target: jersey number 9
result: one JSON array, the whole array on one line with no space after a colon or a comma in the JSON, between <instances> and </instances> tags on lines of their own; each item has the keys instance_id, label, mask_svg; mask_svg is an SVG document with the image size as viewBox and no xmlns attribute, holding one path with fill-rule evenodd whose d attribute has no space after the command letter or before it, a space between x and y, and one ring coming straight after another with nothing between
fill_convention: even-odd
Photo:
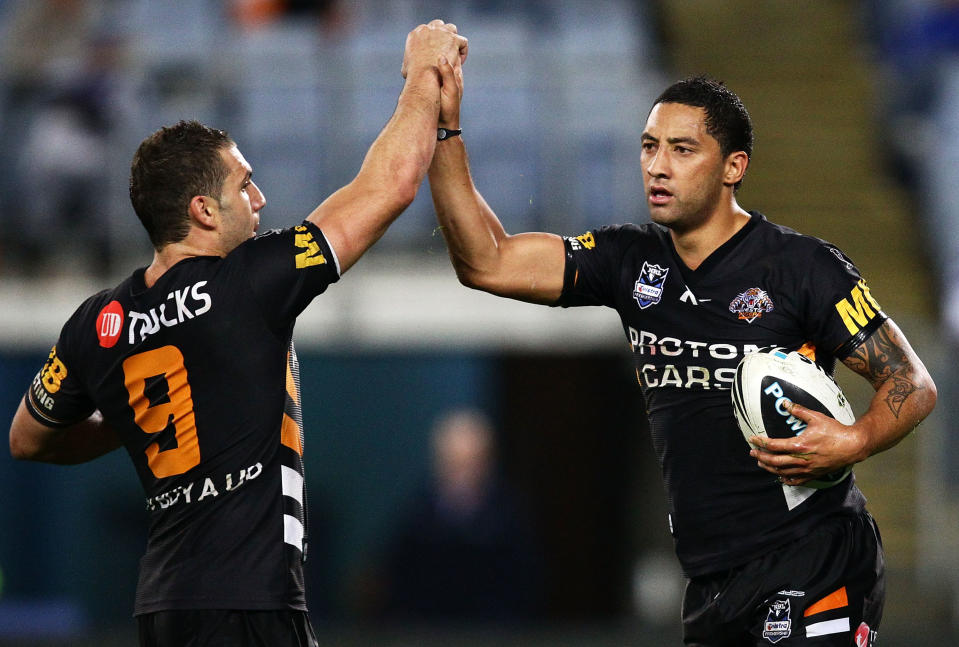
<instances>
[{"instance_id":1,"label":"jersey number 9","mask_svg":"<svg viewBox=\"0 0 959 647\"><path fill-rule=\"evenodd\" d=\"M177 447L161 450L158 440L149 445L145 451L150 469L157 478L179 475L198 465L200 461L200 453L194 417L192 396L182 353L174 346L169 345L130 356L123 363L125 384L129 397L129 403L134 412L134 421L146 434L156 434L173 425ZM155 384L161 379L165 380L167 387L166 392L157 394L147 393L148 383Z\"/></svg>"}]
</instances>

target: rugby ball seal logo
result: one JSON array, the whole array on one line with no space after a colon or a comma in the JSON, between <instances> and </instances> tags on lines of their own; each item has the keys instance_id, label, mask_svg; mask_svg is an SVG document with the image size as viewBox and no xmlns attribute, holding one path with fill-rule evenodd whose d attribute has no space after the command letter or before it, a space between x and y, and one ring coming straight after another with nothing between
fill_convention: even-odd
<instances>
[{"instance_id":1,"label":"rugby ball seal logo","mask_svg":"<svg viewBox=\"0 0 959 647\"><path fill-rule=\"evenodd\" d=\"M650 264L644 261L641 273L634 285L633 296L642 310L661 301L664 290L664 284L670 268L664 268L656 264Z\"/></svg>"},{"instance_id":2,"label":"rugby ball seal logo","mask_svg":"<svg viewBox=\"0 0 959 647\"><path fill-rule=\"evenodd\" d=\"M790 602L788 598L775 600L770 604L768 613L763 628L763 638L774 644L778 642L784 638L788 638L791 634Z\"/></svg>"},{"instance_id":3,"label":"rugby ball seal logo","mask_svg":"<svg viewBox=\"0 0 959 647\"><path fill-rule=\"evenodd\" d=\"M729 311L738 315L739 319L751 323L765 313L771 312L774 308L772 300L766 292L760 288L755 287L747 290L738 295L729 305Z\"/></svg>"}]
</instances>

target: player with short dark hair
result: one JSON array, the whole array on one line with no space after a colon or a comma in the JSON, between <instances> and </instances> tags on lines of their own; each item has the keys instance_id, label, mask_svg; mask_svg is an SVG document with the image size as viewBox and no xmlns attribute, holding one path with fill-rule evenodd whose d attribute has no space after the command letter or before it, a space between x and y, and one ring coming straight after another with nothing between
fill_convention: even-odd
<instances>
[{"instance_id":1,"label":"player with short dark hair","mask_svg":"<svg viewBox=\"0 0 959 647\"><path fill-rule=\"evenodd\" d=\"M792 645L871 645L880 621L885 594L883 555L878 531L852 476L824 490L803 484L896 445L934 408L936 387L899 328L883 313L853 263L833 245L768 221L762 214L741 209L734 195L748 168L752 146L752 123L740 99L720 82L699 76L670 85L653 104L642 133L641 173L652 224L607 226L572 238L543 233L507 234L472 182L462 136L439 142L428 176L437 213L458 278L467 286L514 299L557 306L605 305L617 311L631 347L668 496L669 520L678 558L688 579L683 611L684 644L701 646ZM868 409L851 427L796 405L790 414L808 424L802 435L787 439L764 439L764 447L751 451L735 421L729 392L738 362L746 353L770 344L804 352L832 374L837 358L869 381L877 391ZM458 131L463 71L445 65L439 127Z\"/></svg>"},{"instance_id":2,"label":"player with short dark hair","mask_svg":"<svg viewBox=\"0 0 959 647\"><path fill-rule=\"evenodd\" d=\"M304 448L297 358L291 341L296 318L312 300L350 268L412 201L425 174L436 142L440 84L438 65L449 60L458 68L466 56L467 42L452 25L436 20L409 33L402 69L406 80L392 117L372 145L356 177L320 204L299 226L257 234L266 199L252 179L252 168L227 133L191 121L160 129L141 143L132 163L130 197L155 247L153 262L114 287L89 297L67 321L45 364L19 406L10 428L10 448L14 458L73 464L95 458L122 445L130 455L144 489L150 520L147 548L141 564L134 611L143 647L178 647L208 645L316 645L307 614L302 565L307 556L308 524L302 457Z\"/></svg>"},{"instance_id":3,"label":"player with short dark hair","mask_svg":"<svg viewBox=\"0 0 959 647\"><path fill-rule=\"evenodd\" d=\"M131 167L129 193L134 210L147 232L154 247L158 249L170 243L180 242L189 232L189 220L184 217L184 207L194 195L208 195L218 199L228 170L220 156L221 149L236 145L229 134L194 121L189 121L156 131L141 143L134 155Z\"/></svg>"}]
</instances>

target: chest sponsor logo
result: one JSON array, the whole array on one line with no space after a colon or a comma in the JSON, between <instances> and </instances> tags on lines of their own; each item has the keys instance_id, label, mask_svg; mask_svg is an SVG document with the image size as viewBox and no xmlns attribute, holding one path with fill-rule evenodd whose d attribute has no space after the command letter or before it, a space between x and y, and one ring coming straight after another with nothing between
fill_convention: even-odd
<instances>
[{"instance_id":1,"label":"chest sponsor logo","mask_svg":"<svg viewBox=\"0 0 959 647\"><path fill-rule=\"evenodd\" d=\"M770 605L768 613L763 628L763 637L769 642L774 644L785 638L788 638L791 634L790 602L788 598L773 601Z\"/></svg>"},{"instance_id":2,"label":"chest sponsor logo","mask_svg":"<svg viewBox=\"0 0 959 647\"><path fill-rule=\"evenodd\" d=\"M750 323L759 318L764 314L770 312L775 308L772 300L766 292L760 288L755 287L747 290L739 294L729 305L729 311L738 315L739 319Z\"/></svg>"},{"instance_id":3,"label":"chest sponsor logo","mask_svg":"<svg viewBox=\"0 0 959 647\"><path fill-rule=\"evenodd\" d=\"M121 305L118 301L113 300L104 307L100 312L96 321L96 327L99 345L104 348L112 348L120 338L124 321L124 313Z\"/></svg>"},{"instance_id":4,"label":"chest sponsor logo","mask_svg":"<svg viewBox=\"0 0 959 647\"><path fill-rule=\"evenodd\" d=\"M656 264L651 264L644 262L640 275L634 285L633 296L642 310L661 301L664 290L664 284L670 268L664 268Z\"/></svg>"},{"instance_id":5,"label":"chest sponsor logo","mask_svg":"<svg viewBox=\"0 0 959 647\"><path fill-rule=\"evenodd\" d=\"M687 340L667 336L659 337L654 333L629 326L628 331L630 345L636 359L637 380L644 389L654 388L715 389L726 390L731 388L739 359L746 354L758 350L759 344L750 343L739 346L726 343L710 343L705 341Z\"/></svg>"}]
</instances>

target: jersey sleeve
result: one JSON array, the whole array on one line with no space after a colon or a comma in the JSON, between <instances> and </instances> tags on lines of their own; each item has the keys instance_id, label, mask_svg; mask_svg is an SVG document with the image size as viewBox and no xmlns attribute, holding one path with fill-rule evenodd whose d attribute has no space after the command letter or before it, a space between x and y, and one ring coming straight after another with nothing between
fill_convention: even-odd
<instances>
[{"instance_id":1,"label":"jersey sleeve","mask_svg":"<svg viewBox=\"0 0 959 647\"><path fill-rule=\"evenodd\" d=\"M234 253L248 275L251 287L266 319L273 325L281 327L291 322L307 307L314 297L324 292L329 285L339 280L339 265L334 252L320 229L308 220L299 225L288 229L267 232L241 245Z\"/></svg>"},{"instance_id":2,"label":"jersey sleeve","mask_svg":"<svg viewBox=\"0 0 959 647\"><path fill-rule=\"evenodd\" d=\"M85 390L77 372L76 363L70 359L70 331L74 317L63 328L57 343L51 350L45 363L30 385L25 398L27 411L41 424L51 427L65 427L84 420L92 414L96 408L93 400Z\"/></svg>"},{"instance_id":3,"label":"jersey sleeve","mask_svg":"<svg viewBox=\"0 0 959 647\"><path fill-rule=\"evenodd\" d=\"M617 285L623 253L623 247L618 226L606 226L575 237L564 237L566 256L563 291L556 305L563 307L598 305L614 306L614 295Z\"/></svg>"},{"instance_id":4,"label":"jersey sleeve","mask_svg":"<svg viewBox=\"0 0 959 647\"><path fill-rule=\"evenodd\" d=\"M821 347L829 351L840 360L845 358L883 324L887 317L871 294L869 287L852 261L836 247L823 243L815 252L803 282L807 310L805 317L809 327L807 334Z\"/></svg>"}]
</instances>

